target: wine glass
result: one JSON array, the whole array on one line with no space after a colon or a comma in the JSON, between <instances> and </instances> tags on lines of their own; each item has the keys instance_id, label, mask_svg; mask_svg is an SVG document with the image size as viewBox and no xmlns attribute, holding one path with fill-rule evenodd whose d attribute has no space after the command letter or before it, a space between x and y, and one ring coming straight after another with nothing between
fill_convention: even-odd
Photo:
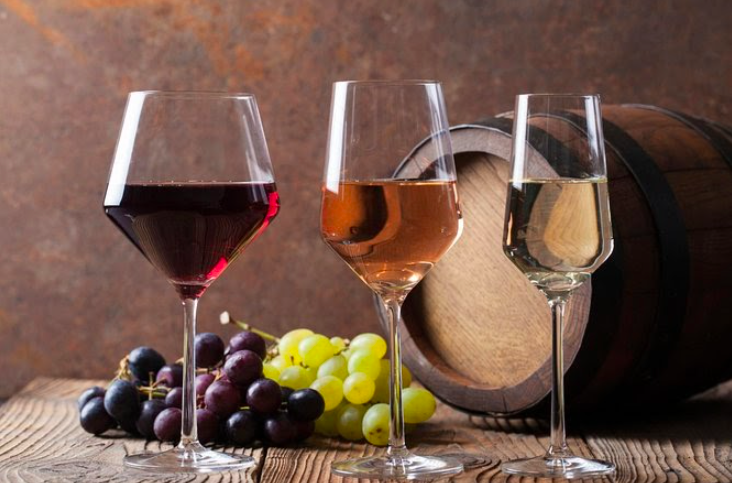
<instances>
[{"instance_id":1,"label":"wine glass","mask_svg":"<svg viewBox=\"0 0 732 483\"><path fill-rule=\"evenodd\" d=\"M105 213L127 238L175 288L184 306L184 354L182 427L180 444L174 449L156 454L125 456L124 464L131 467L168 472L206 472L247 468L257 463L247 455L229 455L207 449L197 441L194 338L196 329L196 311L199 298L251 241L264 231L279 210L279 202L268 152L255 98L248 94L144 91L130 93L114 157L104 202Z\"/></svg>"},{"instance_id":2,"label":"wine glass","mask_svg":"<svg viewBox=\"0 0 732 483\"><path fill-rule=\"evenodd\" d=\"M385 455L334 462L330 468L336 475L366 478L428 478L459 473L464 468L456 458L413 455L405 446L399 323L402 303L407 295L461 235L462 223L456 187L456 174L440 84L432 81L346 81L335 83L333 89L327 159L322 190L321 235L326 243L379 298L389 318L390 390L390 425L389 444ZM429 149L413 150L417 144L422 144ZM418 153L430 152L430 157Z\"/></svg>"},{"instance_id":3,"label":"wine glass","mask_svg":"<svg viewBox=\"0 0 732 483\"><path fill-rule=\"evenodd\" d=\"M504 229L504 253L547 298L552 315L552 356L551 439L549 448L544 456L506 462L502 466L503 472L523 476L577 478L612 474L615 466L607 462L582 458L571 454L566 443L563 384L563 320L566 304L571 296L612 253L613 243L609 205L600 100L596 95L518 95L514 117L514 136Z\"/></svg>"}]
</instances>

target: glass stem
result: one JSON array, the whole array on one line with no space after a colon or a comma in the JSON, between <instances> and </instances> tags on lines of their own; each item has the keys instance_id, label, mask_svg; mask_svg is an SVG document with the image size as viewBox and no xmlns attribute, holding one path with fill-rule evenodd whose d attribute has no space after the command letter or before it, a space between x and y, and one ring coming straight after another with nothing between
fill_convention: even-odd
<instances>
[{"instance_id":1,"label":"glass stem","mask_svg":"<svg viewBox=\"0 0 732 483\"><path fill-rule=\"evenodd\" d=\"M404 297L396 295L389 295L381 298L386 310L389 321L390 386L390 431L388 448L386 452L387 456L399 464L399 459L405 457L408 453L405 442L405 427L402 400L402 373L401 344L399 326L401 307Z\"/></svg>"},{"instance_id":2,"label":"glass stem","mask_svg":"<svg viewBox=\"0 0 732 483\"><path fill-rule=\"evenodd\" d=\"M184 313L184 326L183 387L182 410L181 438L179 448L184 449L190 446L198 443L196 415L195 370L195 356L194 345L196 330L196 316L198 299L187 298L183 299Z\"/></svg>"},{"instance_id":3,"label":"glass stem","mask_svg":"<svg viewBox=\"0 0 732 483\"><path fill-rule=\"evenodd\" d=\"M551 408L551 431L550 444L546 456L554 458L569 455L566 440L564 385L564 368L563 335L564 313L568 297L565 295L548 297L549 304L552 314L552 360L553 364L552 377Z\"/></svg>"}]
</instances>

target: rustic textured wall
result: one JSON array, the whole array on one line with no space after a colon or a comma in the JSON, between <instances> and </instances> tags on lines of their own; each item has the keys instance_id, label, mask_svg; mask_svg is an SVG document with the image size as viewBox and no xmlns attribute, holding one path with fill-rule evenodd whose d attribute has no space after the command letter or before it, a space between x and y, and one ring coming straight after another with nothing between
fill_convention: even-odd
<instances>
[{"instance_id":1,"label":"rustic textured wall","mask_svg":"<svg viewBox=\"0 0 732 483\"><path fill-rule=\"evenodd\" d=\"M598 91L607 102L641 102L657 104L730 123L732 67L730 60L732 5L728 0L577 1L573 0L407 0L306 0L0 0L0 309L0 398L36 375L106 376L126 350L143 343L160 347L169 358L178 354L182 330L176 294L101 214L102 196L127 91L141 89L249 90L258 96L283 202L282 212L269 231L213 286L201 303L201 329L230 333L216 326L217 313L224 309L276 333L300 324L345 335L377 327L368 291L320 241L318 233L319 186L325 149L330 83L338 79L419 77L443 80L451 123L463 122L512 108L513 95L529 91Z\"/></svg>"}]
</instances>

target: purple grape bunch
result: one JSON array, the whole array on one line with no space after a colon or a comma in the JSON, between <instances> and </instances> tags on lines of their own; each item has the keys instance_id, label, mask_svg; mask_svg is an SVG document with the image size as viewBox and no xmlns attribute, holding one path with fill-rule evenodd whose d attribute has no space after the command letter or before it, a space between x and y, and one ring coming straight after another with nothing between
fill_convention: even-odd
<instances>
[{"instance_id":1,"label":"purple grape bunch","mask_svg":"<svg viewBox=\"0 0 732 483\"><path fill-rule=\"evenodd\" d=\"M303 441L313 434L316 420L324 413L323 397L313 389L290 390L263 376L263 359L266 354L266 341L254 332L244 331L233 335L227 348L219 335L211 333L198 334L195 340L195 349L198 372L195 383L199 440L203 444L216 442L236 446L250 446L259 441L265 444L281 446ZM182 414L181 409L183 369L179 363L168 364L160 353L149 347L137 347L122 361L116 378L105 388L97 386L85 390L78 400L81 427L90 434L99 435L119 427L128 434L148 439L174 443L180 438Z\"/></svg>"}]
</instances>

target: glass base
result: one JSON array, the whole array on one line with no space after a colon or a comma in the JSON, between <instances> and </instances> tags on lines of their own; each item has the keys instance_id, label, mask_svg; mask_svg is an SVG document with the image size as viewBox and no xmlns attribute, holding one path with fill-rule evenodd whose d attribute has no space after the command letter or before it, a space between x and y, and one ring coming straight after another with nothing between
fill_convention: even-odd
<instances>
[{"instance_id":1,"label":"glass base","mask_svg":"<svg viewBox=\"0 0 732 483\"><path fill-rule=\"evenodd\" d=\"M131 455L125 457L123 461L125 466L147 471L169 473L173 472L196 473L205 473L247 469L256 465L256 459L246 455L231 455L210 450L197 443L184 446L179 446L171 450L160 453Z\"/></svg>"},{"instance_id":2,"label":"glass base","mask_svg":"<svg viewBox=\"0 0 732 483\"><path fill-rule=\"evenodd\" d=\"M351 477L371 479L404 479L408 480L419 479L431 479L461 473L464 466L458 461L449 457L419 456L408 453L404 456L399 457L379 456L359 458L331 463L331 472L336 475L344 477Z\"/></svg>"},{"instance_id":3,"label":"glass base","mask_svg":"<svg viewBox=\"0 0 732 483\"><path fill-rule=\"evenodd\" d=\"M613 474L616 466L608 462L572 456L558 457L541 456L532 458L515 460L503 463L501 468L504 473L523 476L574 479L578 478L607 476Z\"/></svg>"}]
</instances>

